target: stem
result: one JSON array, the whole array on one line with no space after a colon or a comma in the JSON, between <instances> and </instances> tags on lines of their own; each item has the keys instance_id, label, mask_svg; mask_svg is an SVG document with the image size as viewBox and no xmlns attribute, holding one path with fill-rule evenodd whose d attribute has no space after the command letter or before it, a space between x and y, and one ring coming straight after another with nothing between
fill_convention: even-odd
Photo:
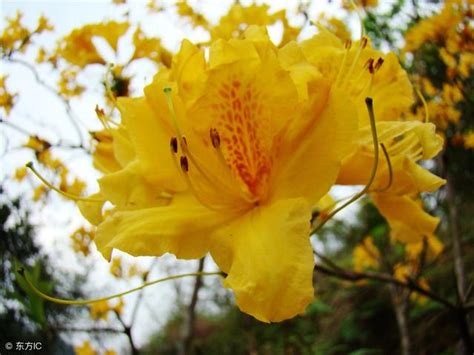
<instances>
[{"instance_id":1,"label":"stem","mask_svg":"<svg viewBox=\"0 0 474 355\"><path fill-rule=\"evenodd\" d=\"M138 351L134 343L133 338L131 332L131 326L127 326L121 317L119 312L115 311L114 312L118 320L119 321L123 328L123 332L127 337L131 350L131 354L136 355L138 355Z\"/></svg>"},{"instance_id":2,"label":"stem","mask_svg":"<svg viewBox=\"0 0 474 355\"><path fill-rule=\"evenodd\" d=\"M198 274L195 279L195 282L193 292L190 303L188 308L187 321L185 325L184 350L184 354L191 354L194 336L194 327L196 315L195 309L198 301L198 297L199 291L203 284L202 275ZM200 273L204 270L205 257L202 257L199 261L197 272Z\"/></svg>"},{"instance_id":3,"label":"stem","mask_svg":"<svg viewBox=\"0 0 474 355\"><path fill-rule=\"evenodd\" d=\"M400 346L402 355L410 355L411 353L410 349L411 345L408 327L408 321L407 317L408 303L409 293L406 292L406 290L401 290L393 284L390 284L389 287L391 297L395 312L400 339Z\"/></svg>"}]
</instances>

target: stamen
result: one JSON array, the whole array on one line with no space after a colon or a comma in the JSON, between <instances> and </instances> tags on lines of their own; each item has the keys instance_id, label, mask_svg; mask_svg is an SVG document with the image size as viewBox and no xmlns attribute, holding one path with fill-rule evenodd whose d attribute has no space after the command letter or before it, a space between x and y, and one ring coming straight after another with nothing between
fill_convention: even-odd
<instances>
[{"instance_id":1,"label":"stamen","mask_svg":"<svg viewBox=\"0 0 474 355\"><path fill-rule=\"evenodd\" d=\"M365 100L369 116L370 123L373 141L374 151L374 162L369 180L365 187L361 191L355 195L348 201L336 209L334 210L311 231L310 234L311 235L315 233L321 229L326 223L340 211L359 199L361 197L367 192L368 192L375 178L378 166L379 154L379 147L377 131L376 126L376 122L373 105L373 100L371 97L367 97Z\"/></svg>"},{"instance_id":2,"label":"stamen","mask_svg":"<svg viewBox=\"0 0 474 355\"><path fill-rule=\"evenodd\" d=\"M149 286L163 282L187 277L202 276L226 276L221 272L199 272L189 273L174 275L166 277L145 283L138 287L130 289L130 290L109 296L101 298L95 299L84 299L76 300L62 299L50 296L44 293L35 286L29 279L26 274L24 269L20 268L17 272L23 277L26 283L31 290L39 296L44 299L58 304L69 305L84 305L101 302L107 301L112 299L121 297L141 290Z\"/></svg>"},{"instance_id":3,"label":"stamen","mask_svg":"<svg viewBox=\"0 0 474 355\"><path fill-rule=\"evenodd\" d=\"M180 159L180 165L181 169L184 173L188 173L189 169L189 167L188 160L186 156L181 156Z\"/></svg>"},{"instance_id":4,"label":"stamen","mask_svg":"<svg viewBox=\"0 0 474 355\"><path fill-rule=\"evenodd\" d=\"M61 190L57 188L50 183L34 168L33 163L34 162L28 162L25 166L32 171L35 176L46 186L50 189L71 200L78 201L92 202L103 203L104 201L105 200L91 198L87 198L74 195Z\"/></svg>"},{"instance_id":5,"label":"stamen","mask_svg":"<svg viewBox=\"0 0 474 355\"><path fill-rule=\"evenodd\" d=\"M368 41L368 37L363 36L360 41L360 43L356 53L355 56L354 60L353 60L350 68L345 76L341 86L344 86L347 80L352 74L358 62L363 49L367 46Z\"/></svg>"},{"instance_id":6,"label":"stamen","mask_svg":"<svg viewBox=\"0 0 474 355\"><path fill-rule=\"evenodd\" d=\"M178 144L177 139L176 137L172 137L170 140L170 148L172 153L176 154L178 151Z\"/></svg>"},{"instance_id":7,"label":"stamen","mask_svg":"<svg viewBox=\"0 0 474 355\"><path fill-rule=\"evenodd\" d=\"M424 122L427 123L431 120L430 119L429 109L426 101L420 90L416 87L415 86L415 90L422 103L424 108L425 118Z\"/></svg>"},{"instance_id":8,"label":"stamen","mask_svg":"<svg viewBox=\"0 0 474 355\"><path fill-rule=\"evenodd\" d=\"M384 188L374 190L374 192L376 192L378 193L387 191L391 186L393 181L393 171L391 161L387 150L384 144L382 143L380 143L385 159L386 160L389 173L389 178L387 184Z\"/></svg>"},{"instance_id":9,"label":"stamen","mask_svg":"<svg viewBox=\"0 0 474 355\"><path fill-rule=\"evenodd\" d=\"M214 148L216 149L220 148L221 141L220 140L220 136L217 130L218 129L212 128L210 130L210 136L211 142Z\"/></svg>"},{"instance_id":10,"label":"stamen","mask_svg":"<svg viewBox=\"0 0 474 355\"><path fill-rule=\"evenodd\" d=\"M381 57L379 57L375 65L375 71L378 71L381 67L384 62L384 59Z\"/></svg>"},{"instance_id":11,"label":"stamen","mask_svg":"<svg viewBox=\"0 0 474 355\"><path fill-rule=\"evenodd\" d=\"M171 121L174 127L178 137L183 137L183 135L180 129L178 124L176 112L175 112L171 93L172 91L171 87L167 87L163 89L163 91L166 97L169 111L170 111L170 115Z\"/></svg>"},{"instance_id":12,"label":"stamen","mask_svg":"<svg viewBox=\"0 0 474 355\"><path fill-rule=\"evenodd\" d=\"M351 40L347 40L345 43L345 50L343 58L338 73L335 84L337 86L339 86L340 80L341 82L343 72L346 65L348 54L352 46L352 42Z\"/></svg>"}]
</instances>

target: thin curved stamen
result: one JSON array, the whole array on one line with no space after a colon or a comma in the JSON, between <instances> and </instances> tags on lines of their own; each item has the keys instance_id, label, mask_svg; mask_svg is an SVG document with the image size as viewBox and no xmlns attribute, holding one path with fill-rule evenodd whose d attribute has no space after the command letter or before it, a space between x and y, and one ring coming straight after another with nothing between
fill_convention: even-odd
<instances>
[{"instance_id":1,"label":"thin curved stamen","mask_svg":"<svg viewBox=\"0 0 474 355\"><path fill-rule=\"evenodd\" d=\"M99 203L103 203L105 201L101 199L90 198L77 196L66 192L59 189L54 186L49 182L34 168L33 163L34 162L28 162L25 166L32 171L33 174L46 186L50 189L71 200L76 201L95 202Z\"/></svg>"},{"instance_id":2,"label":"thin curved stamen","mask_svg":"<svg viewBox=\"0 0 474 355\"><path fill-rule=\"evenodd\" d=\"M352 45L352 41L351 40L347 40L344 45L345 49L344 55L342 60L341 64L335 83L336 86L339 86L340 82L341 81L343 72L346 65L348 54L348 53L350 50Z\"/></svg>"},{"instance_id":3,"label":"thin curved stamen","mask_svg":"<svg viewBox=\"0 0 474 355\"><path fill-rule=\"evenodd\" d=\"M44 299L58 304L69 305L84 305L101 302L107 301L112 299L121 297L141 290L149 286L159 283L171 280L188 277L199 276L224 276L223 272L198 272L182 274L170 276L145 283L138 287L120 293L105 297L96 299L88 299L74 300L62 299L50 296L44 293L35 286L29 279L26 274L24 269L20 268L18 272L24 279L27 284L31 289L35 293L39 296Z\"/></svg>"},{"instance_id":4,"label":"thin curved stamen","mask_svg":"<svg viewBox=\"0 0 474 355\"><path fill-rule=\"evenodd\" d=\"M361 191L355 195L348 201L336 209L334 210L311 231L310 234L311 235L315 233L319 230L335 215L340 211L359 199L361 197L368 191L373 182L375 178L378 166L379 154L379 147L375 116L373 106L373 102L372 98L368 97L365 100L369 116L372 135L374 148L374 162L369 180L365 187Z\"/></svg>"},{"instance_id":5,"label":"thin curved stamen","mask_svg":"<svg viewBox=\"0 0 474 355\"><path fill-rule=\"evenodd\" d=\"M348 71L343 80L341 87L345 86L347 82L347 80L352 74L355 69L355 68L358 63L363 49L367 46L368 41L368 37L362 36L361 40L353 61L352 60L351 66Z\"/></svg>"},{"instance_id":6,"label":"thin curved stamen","mask_svg":"<svg viewBox=\"0 0 474 355\"><path fill-rule=\"evenodd\" d=\"M416 87L415 86L415 91L420 99L423 105L424 109L425 117L424 122L427 123L430 121L430 117L429 110L427 103L423 95L420 90Z\"/></svg>"},{"instance_id":7,"label":"thin curved stamen","mask_svg":"<svg viewBox=\"0 0 474 355\"><path fill-rule=\"evenodd\" d=\"M393 170L389 154L384 144L380 143L387 165L389 174L389 178L387 184L384 188L374 190L373 192L377 192L378 193L382 192L386 192L391 186L393 182Z\"/></svg>"}]
</instances>

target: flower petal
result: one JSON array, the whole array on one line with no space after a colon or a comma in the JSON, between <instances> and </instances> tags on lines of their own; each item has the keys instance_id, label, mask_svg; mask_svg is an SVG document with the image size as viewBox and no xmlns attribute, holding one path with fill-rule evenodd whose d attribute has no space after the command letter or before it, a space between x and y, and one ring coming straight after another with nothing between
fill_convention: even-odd
<instances>
[{"instance_id":1,"label":"flower petal","mask_svg":"<svg viewBox=\"0 0 474 355\"><path fill-rule=\"evenodd\" d=\"M168 206L150 208L131 211L116 211L99 226L94 240L98 249L106 259L110 259L113 248L119 249L134 256L160 256L168 251L179 258L190 259L203 257L209 250L209 236L212 230L218 225L225 223L234 216L226 213L220 213L207 209L195 200L193 196L186 194L177 194Z\"/></svg>"},{"instance_id":2,"label":"flower petal","mask_svg":"<svg viewBox=\"0 0 474 355\"><path fill-rule=\"evenodd\" d=\"M439 222L439 218L434 217L430 215L423 210L422 206L407 196L395 196L388 194L377 194L372 196L373 201L381 213L385 217L391 228L391 234L393 238L405 243L412 243L422 241L423 237L432 235L434 232Z\"/></svg>"},{"instance_id":3,"label":"flower petal","mask_svg":"<svg viewBox=\"0 0 474 355\"><path fill-rule=\"evenodd\" d=\"M173 134L169 132L148 104L147 99L143 98L120 98L118 102L118 106L121 112L124 123L127 128L136 151L138 160L145 179L161 188L173 191L182 191L185 185L172 159L170 148L170 139Z\"/></svg>"},{"instance_id":4,"label":"flower petal","mask_svg":"<svg viewBox=\"0 0 474 355\"><path fill-rule=\"evenodd\" d=\"M306 306L314 297L312 278L314 264L311 245L309 239L310 218L311 212L305 199L279 200L273 204L256 208L217 232L211 250L212 256L222 270L228 274L223 286L233 289L237 304L241 310L264 322L276 322L291 318L304 311Z\"/></svg>"},{"instance_id":5,"label":"flower petal","mask_svg":"<svg viewBox=\"0 0 474 355\"><path fill-rule=\"evenodd\" d=\"M291 142L282 144L282 156L275 164L275 172L272 184L274 189L273 194L273 199L290 198L305 196L314 205L329 189L334 183L340 168L341 161L353 144L353 137L357 130L357 114L353 104L338 88L332 88L326 101L324 97L318 97L318 101L322 100L322 112L317 110L311 121L301 119L303 124L299 129L300 135L294 135ZM325 87L321 86L319 90L323 91ZM321 106L321 101L315 104Z\"/></svg>"}]
</instances>

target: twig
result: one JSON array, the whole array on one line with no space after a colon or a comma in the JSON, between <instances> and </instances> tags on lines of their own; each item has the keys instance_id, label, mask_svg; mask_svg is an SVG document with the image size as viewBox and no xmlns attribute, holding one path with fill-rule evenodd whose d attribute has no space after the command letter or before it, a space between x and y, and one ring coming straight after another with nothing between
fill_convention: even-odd
<instances>
[{"instance_id":1,"label":"twig","mask_svg":"<svg viewBox=\"0 0 474 355\"><path fill-rule=\"evenodd\" d=\"M195 279L195 283L190 303L188 308L187 321L185 325L184 350L185 354L192 354L192 344L194 336L194 327L196 315L196 306L198 301L198 297L199 291L203 284L202 277L199 273L198 275ZM200 273L204 270L205 256L199 260L197 272Z\"/></svg>"},{"instance_id":2,"label":"twig","mask_svg":"<svg viewBox=\"0 0 474 355\"><path fill-rule=\"evenodd\" d=\"M78 124L78 119L75 115L70 104L69 100L60 95L57 91L43 80L38 73L35 67L30 63L20 59L10 58L12 57L7 57L6 60L12 63L15 63L21 65L29 70L33 75L38 84L39 84L52 93L61 101L62 101L65 106L67 115L69 119L75 130L78 137L80 146L84 146L84 139L82 135L81 130Z\"/></svg>"}]
</instances>

